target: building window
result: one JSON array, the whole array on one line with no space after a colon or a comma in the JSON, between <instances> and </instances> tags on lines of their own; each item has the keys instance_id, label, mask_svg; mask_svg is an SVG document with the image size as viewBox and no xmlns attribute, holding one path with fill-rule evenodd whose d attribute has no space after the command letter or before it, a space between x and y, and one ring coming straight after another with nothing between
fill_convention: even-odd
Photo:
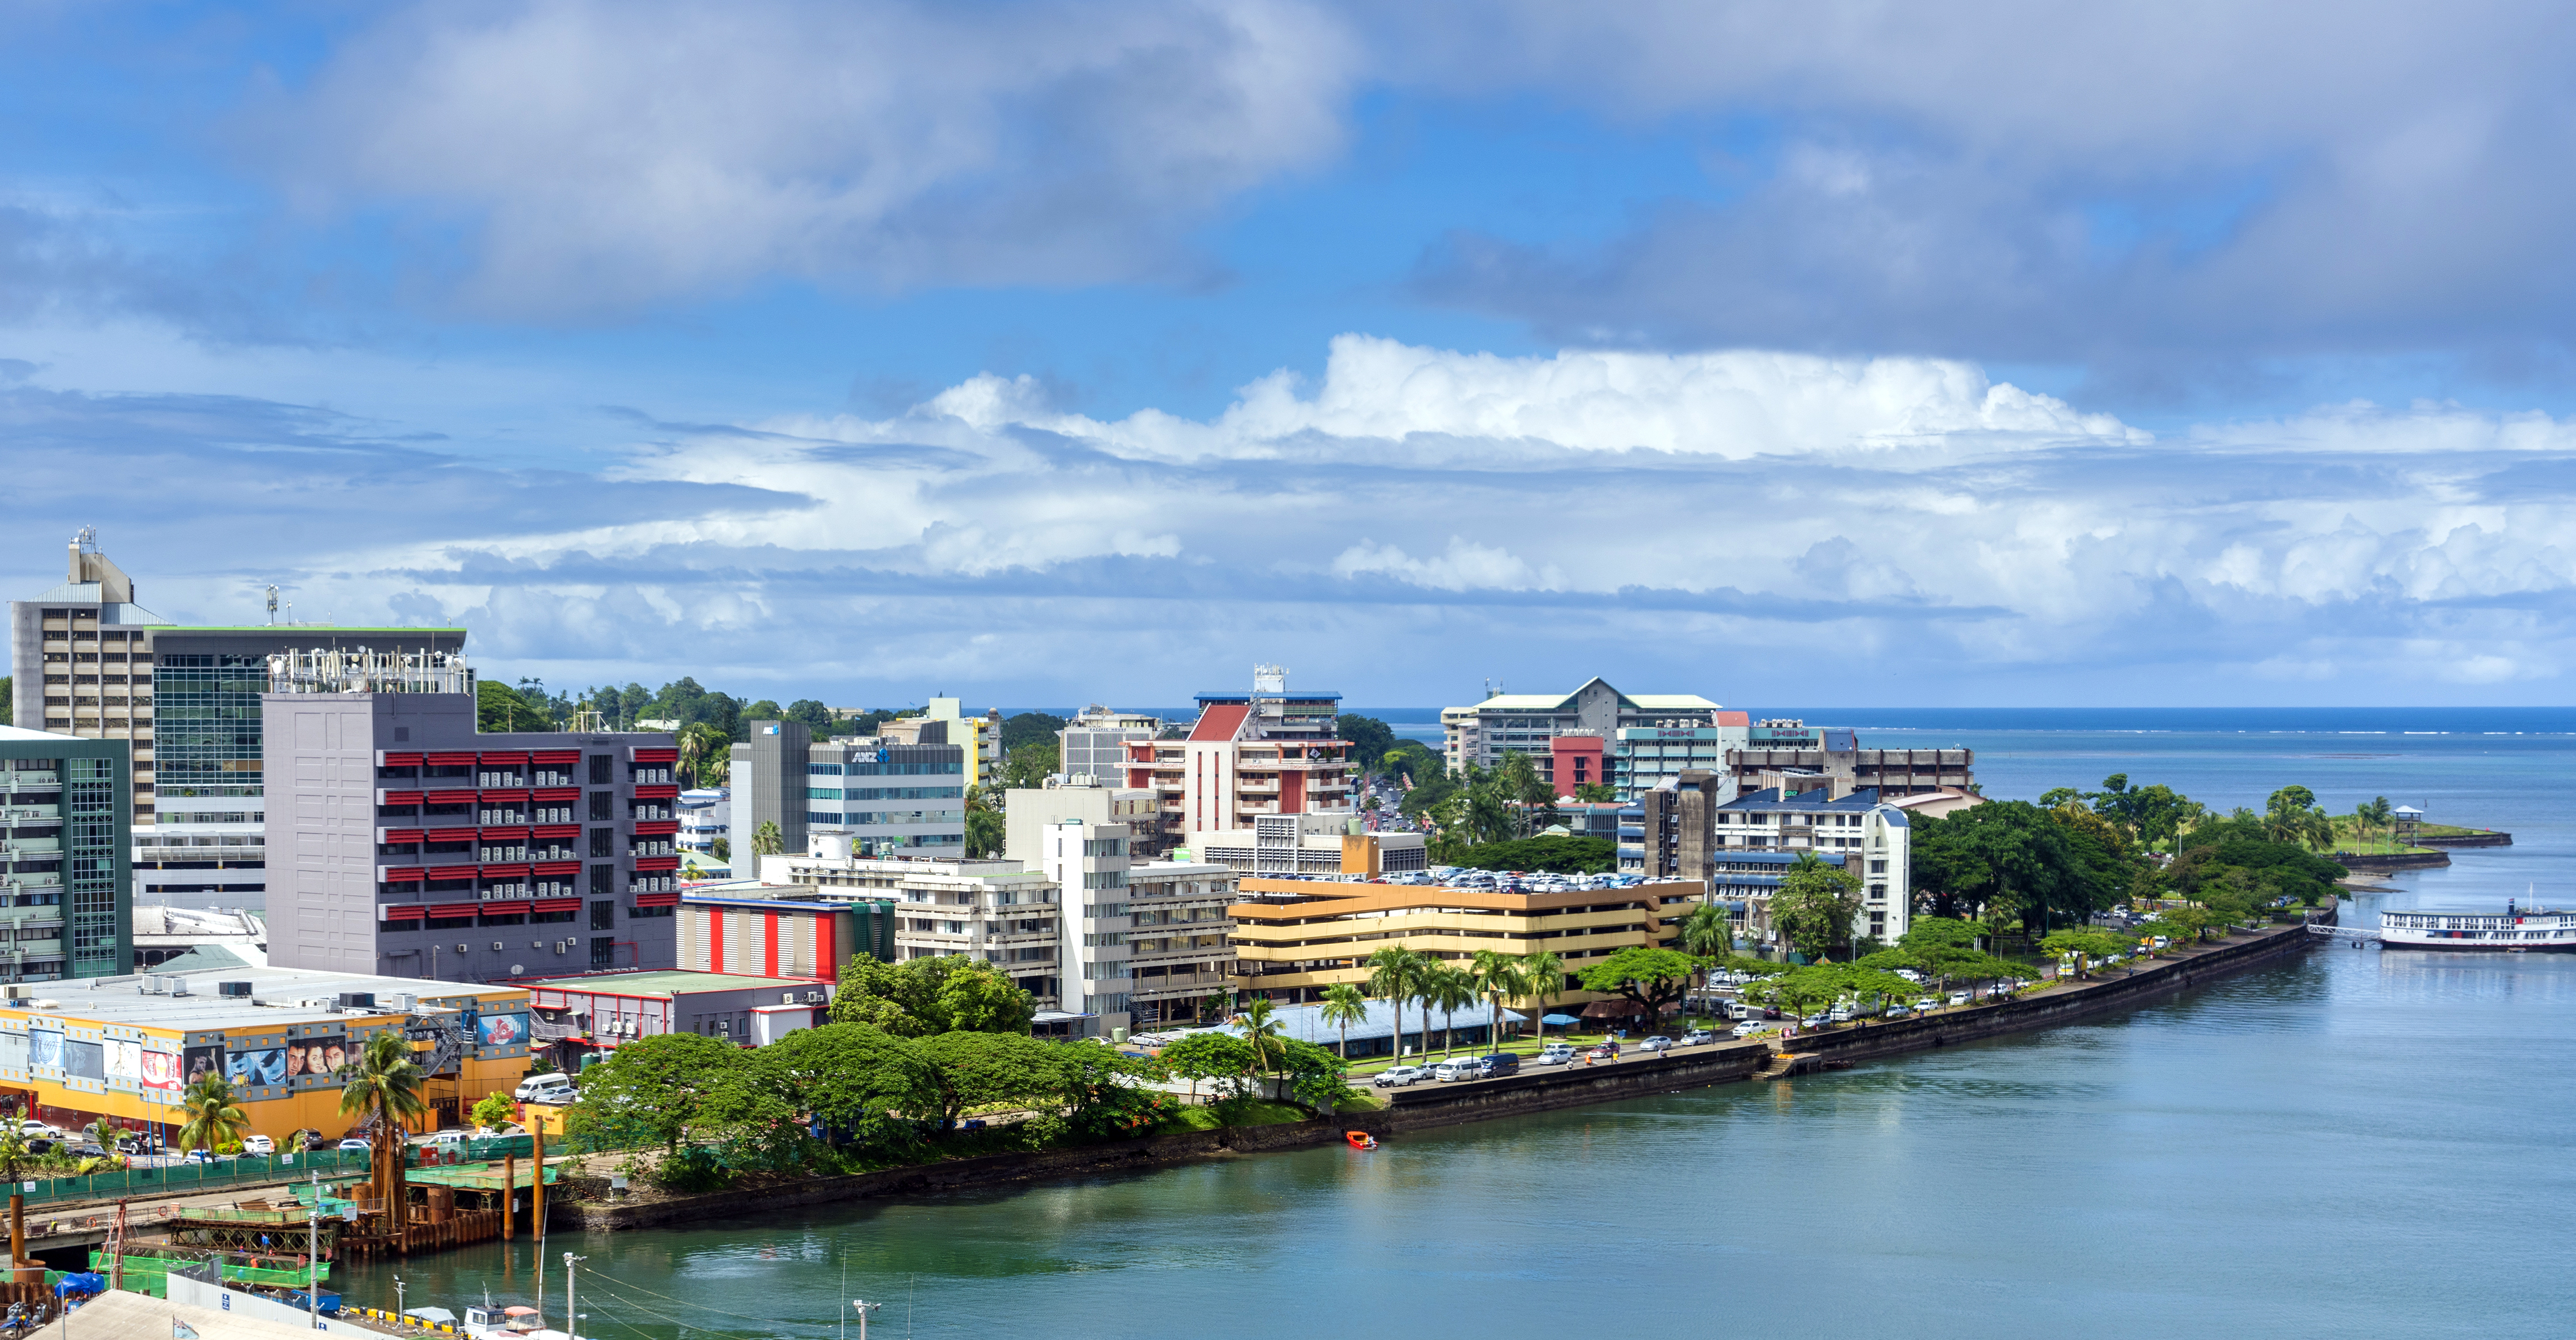
<instances>
[{"instance_id":1,"label":"building window","mask_svg":"<svg viewBox=\"0 0 2576 1340\"><path fill-rule=\"evenodd\" d=\"M614 930L614 921L615 901L611 900L594 900L590 902L590 928L594 930Z\"/></svg>"},{"instance_id":2,"label":"building window","mask_svg":"<svg viewBox=\"0 0 2576 1340\"><path fill-rule=\"evenodd\" d=\"M607 828L594 828L589 831L589 855L594 858L614 856L613 839L615 830Z\"/></svg>"},{"instance_id":3,"label":"building window","mask_svg":"<svg viewBox=\"0 0 2576 1340\"><path fill-rule=\"evenodd\" d=\"M590 938L590 966L594 968L614 967L615 943L612 937L602 936L595 936Z\"/></svg>"},{"instance_id":4,"label":"building window","mask_svg":"<svg viewBox=\"0 0 2576 1340\"><path fill-rule=\"evenodd\" d=\"M588 760L589 784L604 786L612 783L612 758L606 755L590 755Z\"/></svg>"},{"instance_id":5,"label":"building window","mask_svg":"<svg viewBox=\"0 0 2576 1340\"><path fill-rule=\"evenodd\" d=\"M615 867L611 865L594 865L589 868L589 892L595 896L614 894Z\"/></svg>"},{"instance_id":6,"label":"building window","mask_svg":"<svg viewBox=\"0 0 2576 1340\"><path fill-rule=\"evenodd\" d=\"M605 821L613 818L614 793L605 791L599 791L588 794L588 818L597 821Z\"/></svg>"}]
</instances>

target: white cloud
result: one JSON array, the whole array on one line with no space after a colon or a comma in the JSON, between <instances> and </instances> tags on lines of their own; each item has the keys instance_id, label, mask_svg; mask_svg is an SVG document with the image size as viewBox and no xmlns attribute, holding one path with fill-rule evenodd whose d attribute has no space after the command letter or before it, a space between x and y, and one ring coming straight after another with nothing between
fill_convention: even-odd
<instances>
[{"instance_id":1,"label":"white cloud","mask_svg":"<svg viewBox=\"0 0 2576 1340\"><path fill-rule=\"evenodd\" d=\"M1293 0L1155 0L1107 7L1064 2L1001 7L751 0L715 7L660 0L415 5L338 50L312 87L251 125L259 148L308 206L426 205L478 231L470 300L483 311L546 317L615 311L742 286L775 275L876 286L1176 277L1200 267L1179 243L1189 226L1236 191L1334 154L1354 58L1336 22Z\"/></svg>"},{"instance_id":2,"label":"white cloud","mask_svg":"<svg viewBox=\"0 0 2576 1340\"><path fill-rule=\"evenodd\" d=\"M1562 581L1553 568L1539 570L1504 549L1478 544L1453 535L1444 551L1424 559L1415 559L1398 547L1364 540L1341 553L1332 563L1332 573L1345 577L1367 574L1387 574L1418 587L1460 592L1472 589L1556 589Z\"/></svg>"}]
</instances>

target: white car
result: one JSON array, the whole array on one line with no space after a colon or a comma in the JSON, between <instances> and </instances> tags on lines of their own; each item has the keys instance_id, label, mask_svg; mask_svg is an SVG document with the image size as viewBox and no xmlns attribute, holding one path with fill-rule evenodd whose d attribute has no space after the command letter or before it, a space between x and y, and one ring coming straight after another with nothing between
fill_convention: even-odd
<instances>
[{"instance_id":1,"label":"white car","mask_svg":"<svg viewBox=\"0 0 2576 1340\"><path fill-rule=\"evenodd\" d=\"M1947 1002L1952 1006L1964 1006L1971 1003L1972 997L1971 992L1962 990L1951 993Z\"/></svg>"},{"instance_id":2,"label":"white car","mask_svg":"<svg viewBox=\"0 0 2576 1340\"><path fill-rule=\"evenodd\" d=\"M1374 1087L1390 1087L1409 1086L1429 1077L1429 1070L1419 1065L1397 1065L1380 1072L1372 1080Z\"/></svg>"},{"instance_id":3,"label":"white car","mask_svg":"<svg viewBox=\"0 0 2576 1340\"><path fill-rule=\"evenodd\" d=\"M1940 1007L1941 1002L1938 997L1927 995L1920 998L1914 1003L1914 1007L1917 1012L1928 1012Z\"/></svg>"},{"instance_id":4,"label":"white car","mask_svg":"<svg viewBox=\"0 0 2576 1340\"><path fill-rule=\"evenodd\" d=\"M1536 1065L1566 1065L1572 1063L1576 1053L1569 1043L1547 1043L1533 1060Z\"/></svg>"},{"instance_id":5,"label":"white car","mask_svg":"<svg viewBox=\"0 0 2576 1340\"><path fill-rule=\"evenodd\" d=\"M1648 1036L1640 1042L1640 1048L1645 1051L1662 1052L1668 1050L1675 1044L1670 1037L1658 1034Z\"/></svg>"},{"instance_id":6,"label":"white car","mask_svg":"<svg viewBox=\"0 0 2576 1340\"><path fill-rule=\"evenodd\" d=\"M265 1135L252 1134L242 1137L242 1152L249 1156L268 1156L275 1154L275 1146L273 1140Z\"/></svg>"}]
</instances>

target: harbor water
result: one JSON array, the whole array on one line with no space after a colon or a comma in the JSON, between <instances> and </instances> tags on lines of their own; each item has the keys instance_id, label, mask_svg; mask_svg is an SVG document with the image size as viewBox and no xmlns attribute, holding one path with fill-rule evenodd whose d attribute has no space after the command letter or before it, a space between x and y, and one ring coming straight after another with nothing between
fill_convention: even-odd
<instances>
[{"instance_id":1,"label":"harbor water","mask_svg":"<svg viewBox=\"0 0 2576 1340\"><path fill-rule=\"evenodd\" d=\"M622 1234L558 1234L550 1250L583 1253L582 1334L597 1337L838 1336L847 1297L884 1301L871 1336L1306 1337L1336 1331L1555 1337L1567 1334L2022 1336L2560 1336L2576 1300L2561 1258L2576 1230L2576 955L2484 958L2334 947L2114 1017L1781 1083L1743 1084L1406 1136L1368 1153L1333 1147L988 1192L797 1211ZM2296 781L2337 811L2381 793L2450 821L2511 829L2515 847L2465 851L2347 909L2357 923L2386 906L2498 907L2527 888L2565 904L2576 856L2564 785L2576 772L2575 713L2506 715L2435 718L2326 714L2293 731L2262 726L2278 714L2186 720L1807 714L1861 726L1869 746L1970 744L1989 795L2024 797L2122 772L2230 809ZM525 1243L344 1271L351 1299L389 1307L400 1274L413 1304L531 1296L533 1249ZM549 1271L549 1311L561 1309L560 1266Z\"/></svg>"}]
</instances>

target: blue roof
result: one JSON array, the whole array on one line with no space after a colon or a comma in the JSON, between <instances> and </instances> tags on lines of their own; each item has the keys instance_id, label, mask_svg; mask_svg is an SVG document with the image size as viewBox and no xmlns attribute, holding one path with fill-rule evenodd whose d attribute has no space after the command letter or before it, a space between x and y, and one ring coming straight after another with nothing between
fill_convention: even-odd
<instances>
[{"instance_id":1,"label":"blue roof","mask_svg":"<svg viewBox=\"0 0 2576 1340\"><path fill-rule=\"evenodd\" d=\"M1733 811L1777 811L1781 810L1863 812L1880 804L1878 788L1859 788L1836 800L1826 800L1817 792L1802 792L1784 799L1778 787L1746 794L1718 808Z\"/></svg>"}]
</instances>

